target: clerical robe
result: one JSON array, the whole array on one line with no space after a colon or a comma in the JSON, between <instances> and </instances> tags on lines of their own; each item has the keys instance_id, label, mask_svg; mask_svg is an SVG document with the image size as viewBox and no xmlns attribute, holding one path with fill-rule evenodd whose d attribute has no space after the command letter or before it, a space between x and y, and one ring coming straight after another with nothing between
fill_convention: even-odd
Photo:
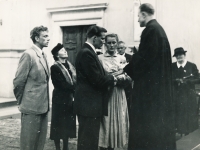
<instances>
[{"instance_id":1,"label":"clerical robe","mask_svg":"<svg viewBox=\"0 0 200 150\"><path fill-rule=\"evenodd\" d=\"M172 77L171 56L170 45L167 37L165 32L156 20L153 19L147 23L146 28L142 31L141 39L138 52L132 56L132 59L128 65L123 69L134 81L134 85L132 93L132 101L130 113L130 124L129 141L128 150L175 150L176 148L175 140L174 115L174 103L172 93Z\"/></svg>"}]
</instances>

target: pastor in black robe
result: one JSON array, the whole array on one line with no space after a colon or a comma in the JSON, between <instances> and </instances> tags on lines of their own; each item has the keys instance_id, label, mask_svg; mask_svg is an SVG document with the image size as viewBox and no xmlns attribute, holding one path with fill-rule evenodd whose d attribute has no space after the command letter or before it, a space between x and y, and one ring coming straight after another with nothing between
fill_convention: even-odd
<instances>
[{"instance_id":1,"label":"pastor in black robe","mask_svg":"<svg viewBox=\"0 0 200 150\"><path fill-rule=\"evenodd\" d=\"M187 134L191 132L192 132L198 128L198 107L197 103L195 87L195 83L199 83L200 80L199 77L197 66L193 63L187 61L185 65L182 67L178 67L177 63L176 62L172 64L173 77L174 85L174 92L176 116L176 125L177 133L183 134ZM185 79L184 83L177 82L177 79L184 79L185 77Z\"/></svg>"},{"instance_id":2,"label":"pastor in black robe","mask_svg":"<svg viewBox=\"0 0 200 150\"><path fill-rule=\"evenodd\" d=\"M172 96L172 80L171 55L170 46L165 32L155 19L153 19L147 23L146 27L143 31L141 36L141 40L138 52L132 56L132 59L129 64L125 66L124 70L134 81L134 85L132 93L133 94L131 107L130 114L130 128L128 150L175 150L176 148L175 140L174 109L174 104Z\"/></svg>"}]
</instances>

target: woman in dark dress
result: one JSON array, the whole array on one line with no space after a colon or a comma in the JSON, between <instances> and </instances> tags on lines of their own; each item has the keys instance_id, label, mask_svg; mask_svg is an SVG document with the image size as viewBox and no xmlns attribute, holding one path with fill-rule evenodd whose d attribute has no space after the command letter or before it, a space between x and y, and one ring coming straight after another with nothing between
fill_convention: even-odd
<instances>
[{"instance_id":1,"label":"woman in dark dress","mask_svg":"<svg viewBox=\"0 0 200 150\"><path fill-rule=\"evenodd\" d=\"M51 76L52 82L54 86L52 101L52 117L51 122L50 139L54 140L56 148L56 150L60 150L60 139L64 140L63 141L63 150L68 150L68 138L75 138L76 136L76 119L74 114L73 113L73 100L76 81L76 76L75 69L71 63L65 59L68 57L67 52L64 48L59 42L51 51L53 55L55 61L54 65L51 66Z\"/></svg>"},{"instance_id":2,"label":"woman in dark dress","mask_svg":"<svg viewBox=\"0 0 200 150\"><path fill-rule=\"evenodd\" d=\"M198 128L198 108L195 89L195 84L200 82L197 66L193 63L190 62L186 60L185 56L186 51L184 51L184 49L180 47L175 49L174 58L175 56L177 60L178 61L172 64L172 68L174 84L174 95L176 115L176 125L177 133L186 135L192 132Z\"/></svg>"}]
</instances>

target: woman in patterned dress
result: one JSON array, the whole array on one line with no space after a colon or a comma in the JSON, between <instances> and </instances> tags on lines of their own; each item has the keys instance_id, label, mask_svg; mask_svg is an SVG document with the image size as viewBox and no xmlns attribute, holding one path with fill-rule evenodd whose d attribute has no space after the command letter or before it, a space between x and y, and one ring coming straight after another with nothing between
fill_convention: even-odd
<instances>
[{"instance_id":1,"label":"woman in patterned dress","mask_svg":"<svg viewBox=\"0 0 200 150\"><path fill-rule=\"evenodd\" d=\"M125 74L123 72L123 68L125 64L123 64L123 57L117 54L118 38L116 34L108 34L105 38L107 50L104 54L100 55L99 54L99 59L107 73L116 76L118 80L116 85L114 88L110 90L110 95L108 99L108 116L104 116L102 119L100 126L99 141L99 146L101 150L112 150L115 148L121 148L125 146L128 142L129 121L127 103L125 94L124 89L125 85L129 85L127 83L131 82L131 78Z\"/></svg>"}]
</instances>

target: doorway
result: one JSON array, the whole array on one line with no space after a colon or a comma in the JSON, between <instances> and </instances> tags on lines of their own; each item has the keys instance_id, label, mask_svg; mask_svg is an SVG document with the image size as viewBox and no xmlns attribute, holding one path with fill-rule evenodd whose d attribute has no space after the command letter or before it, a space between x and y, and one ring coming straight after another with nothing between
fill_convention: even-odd
<instances>
[{"instance_id":1,"label":"doorway","mask_svg":"<svg viewBox=\"0 0 200 150\"><path fill-rule=\"evenodd\" d=\"M78 52L81 48L85 42L86 40L86 35L87 29L92 25L85 25L81 26L70 26L64 27L62 28L63 34L63 45L66 50L67 50L68 54L68 59L74 66L75 64L76 56Z\"/></svg>"}]
</instances>

